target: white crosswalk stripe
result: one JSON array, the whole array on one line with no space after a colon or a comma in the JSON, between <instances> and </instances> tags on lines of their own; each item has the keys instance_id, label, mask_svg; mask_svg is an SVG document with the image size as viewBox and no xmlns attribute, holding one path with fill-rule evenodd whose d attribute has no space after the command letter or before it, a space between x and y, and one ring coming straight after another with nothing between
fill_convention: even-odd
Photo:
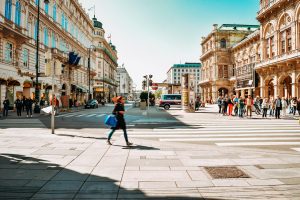
<instances>
[{"instance_id":1,"label":"white crosswalk stripe","mask_svg":"<svg viewBox=\"0 0 300 200\"><path fill-rule=\"evenodd\" d=\"M130 137L135 138L154 139L165 142L179 142L206 143L204 144L210 143L218 146L231 147L262 146L268 147L275 146L294 146L298 147L300 144L300 127L297 121L289 120L253 120L249 119L243 120L226 120L222 119L217 121L209 119L200 119L197 121L191 118L189 121L184 123L190 125L185 128L177 128L172 129L168 128L158 128L151 131L147 130L141 130L137 129L129 132ZM290 150L299 152L300 148L290 148Z\"/></svg>"},{"instance_id":2,"label":"white crosswalk stripe","mask_svg":"<svg viewBox=\"0 0 300 200\"><path fill-rule=\"evenodd\" d=\"M69 118L74 117L79 118L83 117L85 118L89 118L100 117L98 118L105 116L106 114L93 113L93 114L88 113L84 114L80 113L73 113L71 114L65 114L56 116L56 118Z\"/></svg>"}]
</instances>

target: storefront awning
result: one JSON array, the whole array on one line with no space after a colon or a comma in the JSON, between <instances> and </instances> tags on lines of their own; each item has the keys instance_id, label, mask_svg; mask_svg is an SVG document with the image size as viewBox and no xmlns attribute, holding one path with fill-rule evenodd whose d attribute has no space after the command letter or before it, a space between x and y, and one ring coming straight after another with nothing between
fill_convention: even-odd
<instances>
[{"instance_id":1,"label":"storefront awning","mask_svg":"<svg viewBox=\"0 0 300 200\"><path fill-rule=\"evenodd\" d=\"M87 89L82 86L78 85L76 85L76 88L80 90L82 90L80 91L86 93L87 91Z\"/></svg>"}]
</instances>

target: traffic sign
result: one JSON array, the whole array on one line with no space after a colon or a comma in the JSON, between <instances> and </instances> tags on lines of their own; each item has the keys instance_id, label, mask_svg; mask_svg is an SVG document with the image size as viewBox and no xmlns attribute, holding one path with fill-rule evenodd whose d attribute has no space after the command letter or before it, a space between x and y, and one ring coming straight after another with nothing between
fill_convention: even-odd
<instances>
[{"instance_id":1,"label":"traffic sign","mask_svg":"<svg viewBox=\"0 0 300 200\"><path fill-rule=\"evenodd\" d=\"M153 83L151 88L153 89L151 90L157 90L158 88L158 84L157 83Z\"/></svg>"}]
</instances>

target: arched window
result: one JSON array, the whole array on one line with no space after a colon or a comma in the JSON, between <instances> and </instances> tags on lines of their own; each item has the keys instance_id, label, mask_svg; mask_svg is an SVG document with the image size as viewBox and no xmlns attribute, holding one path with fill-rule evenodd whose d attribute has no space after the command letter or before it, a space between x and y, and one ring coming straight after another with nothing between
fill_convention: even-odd
<instances>
[{"instance_id":1,"label":"arched window","mask_svg":"<svg viewBox=\"0 0 300 200\"><path fill-rule=\"evenodd\" d=\"M226 48L226 41L223 37L223 39L221 39L220 44L221 49L222 48Z\"/></svg>"},{"instance_id":2,"label":"arched window","mask_svg":"<svg viewBox=\"0 0 300 200\"><path fill-rule=\"evenodd\" d=\"M21 24L21 6L20 1L18 1L16 2L15 17L15 22L19 27Z\"/></svg>"},{"instance_id":3,"label":"arched window","mask_svg":"<svg viewBox=\"0 0 300 200\"><path fill-rule=\"evenodd\" d=\"M12 0L6 0L5 3L5 18L8 18L6 19L11 20L12 10Z\"/></svg>"},{"instance_id":4,"label":"arched window","mask_svg":"<svg viewBox=\"0 0 300 200\"><path fill-rule=\"evenodd\" d=\"M55 22L57 18L56 15L56 4L54 4L53 7L53 18Z\"/></svg>"},{"instance_id":5,"label":"arched window","mask_svg":"<svg viewBox=\"0 0 300 200\"><path fill-rule=\"evenodd\" d=\"M48 46L49 42L48 36L49 38L48 33L48 29L46 28L44 28L44 45Z\"/></svg>"}]
</instances>

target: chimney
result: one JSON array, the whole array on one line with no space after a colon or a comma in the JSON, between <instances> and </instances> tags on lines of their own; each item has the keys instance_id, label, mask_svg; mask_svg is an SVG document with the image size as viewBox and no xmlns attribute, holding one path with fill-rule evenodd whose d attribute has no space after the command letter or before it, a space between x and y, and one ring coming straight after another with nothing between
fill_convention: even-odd
<instances>
[{"instance_id":1,"label":"chimney","mask_svg":"<svg viewBox=\"0 0 300 200\"><path fill-rule=\"evenodd\" d=\"M218 24L213 24L213 30L217 30L218 26Z\"/></svg>"}]
</instances>

